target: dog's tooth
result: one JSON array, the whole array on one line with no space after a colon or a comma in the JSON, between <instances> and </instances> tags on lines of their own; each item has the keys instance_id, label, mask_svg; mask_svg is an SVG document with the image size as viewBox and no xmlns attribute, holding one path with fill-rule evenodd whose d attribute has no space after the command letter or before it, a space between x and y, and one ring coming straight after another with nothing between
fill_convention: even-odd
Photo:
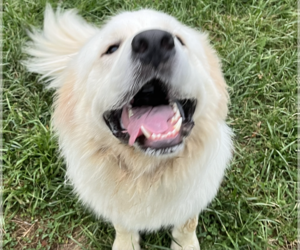
<instances>
[{"instance_id":1,"label":"dog's tooth","mask_svg":"<svg viewBox=\"0 0 300 250\"><path fill-rule=\"evenodd\" d=\"M179 118L181 117L180 114L179 110L177 109L174 116L171 118L171 124L173 124L178 121Z\"/></svg>"},{"instance_id":2,"label":"dog's tooth","mask_svg":"<svg viewBox=\"0 0 300 250\"><path fill-rule=\"evenodd\" d=\"M133 117L133 112L131 108L128 108L128 111L129 119L132 115Z\"/></svg>"},{"instance_id":3,"label":"dog's tooth","mask_svg":"<svg viewBox=\"0 0 300 250\"><path fill-rule=\"evenodd\" d=\"M142 126L141 125L141 129L146 138L149 139L151 135L149 131L147 131L147 129Z\"/></svg>"},{"instance_id":4,"label":"dog's tooth","mask_svg":"<svg viewBox=\"0 0 300 250\"><path fill-rule=\"evenodd\" d=\"M120 124L122 129L125 130L125 128L122 122L122 120L120 120ZM123 132L123 131L122 130L122 132Z\"/></svg>"},{"instance_id":5,"label":"dog's tooth","mask_svg":"<svg viewBox=\"0 0 300 250\"><path fill-rule=\"evenodd\" d=\"M165 135L164 133L161 137L164 139L167 137L166 133Z\"/></svg>"},{"instance_id":6,"label":"dog's tooth","mask_svg":"<svg viewBox=\"0 0 300 250\"><path fill-rule=\"evenodd\" d=\"M179 110L177 108L176 113L174 117L175 121L176 121L181 117L180 114Z\"/></svg>"},{"instance_id":7,"label":"dog's tooth","mask_svg":"<svg viewBox=\"0 0 300 250\"><path fill-rule=\"evenodd\" d=\"M174 130L177 132L179 132L180 128L182 124L182 117L181 117L174 126Z\"/></svg>"},{"instance_id":8,"label":"dog's tooth","mask_svg":"<svg viewBox=\"0 0 300 250\"><path fill-rule=\"evenodd\" d=\"M157 135L153 133L151 137L151 138L155 140L157 136L155 136Z\"/></svg>"},{"instance_id":9,"label":"dog's tooth","mask_svg":"<svg viewBox=\"0 0 300 250\"><path fill-rule=\"evenodd\" d=\"M177 104L178 103L172 103L173 112L176 113L178 111L179 111Z\"/></svg>"},{"instance_id":10,"label":"dog's tooth","mask_svg":"<svg viewBox=\"0 0 300 250\"><path fill-rule=\"evenodd\" d=\"M157 139L161 138L161 134L158 134L156 135Z\"/></svg>"}]
</instances>

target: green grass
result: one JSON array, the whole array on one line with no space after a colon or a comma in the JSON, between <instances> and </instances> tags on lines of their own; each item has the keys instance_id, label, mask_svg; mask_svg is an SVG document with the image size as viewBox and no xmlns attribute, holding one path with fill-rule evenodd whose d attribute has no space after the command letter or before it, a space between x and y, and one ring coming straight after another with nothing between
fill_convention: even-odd
<instances>
[{"instance_id":1,"label":"green grass","mask_svg":"<svg viewBox=\"0 0 300 250\"><path fill-rule=\"evenodd\" d=\"M66 0L61 2L64 8L76 7L87 20L100 25L107 15L113 14L122 9L130 10L143 7L158 9L173 15L187 25L209 31L212 43L222 58L225 77L230 88L231 103L228 122L235 132L235 155L217 196L207 210L200 215L197 233L202 250L214 249L296 249L297 235L296 181L297 177L296 80L297 75L296 0L252 0L234 1L230 0L202 1L161 1L145 0L125 1ZM44 9L46 1L39 0L33 1L8 0L3 2L3 64L3 132L4 216L5 220L3 245L5 249L75 249L77 243L85 249L109 249L114 240L114 229L110 224L98 220L82 206L73 195L70 186L64 184L65 167L62 159L58 158L57 143L50 128L51 109L53 92L45 90L42 84L38 83L38 76L27 72L19 61L25 58L20 49L27 39L25 30L32 25L41 27ZM170 242L170 233L166 230L156 233L144 235L142 246L146 249L168 249Z\"/></svg>"}]
</instances>

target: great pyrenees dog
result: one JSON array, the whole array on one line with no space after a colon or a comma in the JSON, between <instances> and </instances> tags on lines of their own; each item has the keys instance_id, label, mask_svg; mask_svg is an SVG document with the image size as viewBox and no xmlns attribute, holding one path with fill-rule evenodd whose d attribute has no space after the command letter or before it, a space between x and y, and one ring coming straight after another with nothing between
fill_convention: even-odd
<instances>
[{"instance_id":1,"label":"great pyrenees dog","mask_svg":"<svg viewBox=\"0 0 300 250\"><path fill-rule=\"evenodd\" d=\"M24 49L30 57L25 63L29 71L38 73L49 82L49 87L55 89L54 111L52 124L58 136L60 149L67 165L67 176L80 200L98 216L112 223L116 231L116 235L112 250L139 250L139 232L157 230L163 227L172 227L173 240L170 249L200 249L196 233L199 213L204 210L216 195L226 168L232 156L232 132L225 122L227 114L229 97L218 57L208 41L208 35L185 26L169 15L153 10L143 10L121 13L111 18L100 28L85 22L74 9L65 11L60 9L53 11L49 4L46 8L43 30L33 29L29 34L31 40Z\"/></svg>"}]
</instances>

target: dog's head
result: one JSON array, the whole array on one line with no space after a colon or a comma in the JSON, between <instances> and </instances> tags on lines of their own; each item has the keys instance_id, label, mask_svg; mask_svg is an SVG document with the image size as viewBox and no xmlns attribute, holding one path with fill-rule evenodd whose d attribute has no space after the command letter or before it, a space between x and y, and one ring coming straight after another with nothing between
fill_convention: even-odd
<instances>
[{"instance_id":1,"label":"dog's head","mask_svg":"<svg viewBox=\"0 0 300 250\"><path fill-rule=\"evenodd\" d=\"M84 134L88 138L99 138L100 142L109 147L113 147L121 142L124 147L134 147L150 155L174 155L184 148L185 139L202 120L216 119L214 123L225 119L227 111L227 93L218 59L209 45L206 35L185 26L172 17L163 13L151 10L142 10L134 12L124 12L112 18L100 29L86 23L72 11L54 13L48 5L46 12L43 34L35 32L30 35L33 41L27 48L27 53L35 57L26 62L31 71L37 72L49 77L52 81L50 87L57 88L58 97L54 121L60 133L65 134L72 130Z\"/></svg>"}]
</instances>

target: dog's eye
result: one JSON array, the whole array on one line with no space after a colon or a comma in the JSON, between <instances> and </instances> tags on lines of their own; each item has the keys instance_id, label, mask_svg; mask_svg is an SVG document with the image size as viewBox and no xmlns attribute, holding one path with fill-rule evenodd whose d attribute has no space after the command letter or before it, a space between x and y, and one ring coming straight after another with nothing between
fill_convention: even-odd
<instances>
[{"instance_id":1,"label":"dog's eye","mask_svg":"<svg viewBox=\"0 0 300 250\"><path fill-rule=\"evenodd\" d=\"M184 46L185 45L180 37L176 36L176 37L181 44L182 45Z\"/></svg>"},{"instance_id":2,"label":"dog's eye","mask_svg":"<svg viewBox=\"0 0 300 250\"><path fill-rule=\"evenodd\" d=\"M106 54L111 54L115 52L115 50L116 52L119 47L119 45L113 45L109 47L105 53Z\"/></svg>"}]
</instances>

